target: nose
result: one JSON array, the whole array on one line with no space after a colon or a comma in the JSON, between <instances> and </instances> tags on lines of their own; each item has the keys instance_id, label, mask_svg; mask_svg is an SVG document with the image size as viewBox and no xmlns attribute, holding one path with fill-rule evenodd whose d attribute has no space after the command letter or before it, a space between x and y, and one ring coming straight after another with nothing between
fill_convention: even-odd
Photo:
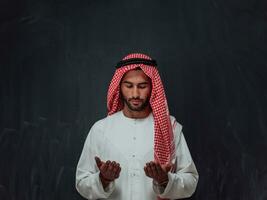
<instances>
[{"instance_id":1,"label":"nose","mask_svg":"<svg viewBox=\"0 0 267 200\"><path fill-rule=\"evenodd\" d=\"M139 97L140 93L139 95L139 89L137 87L133 87L133 89L132 94L133 98L139 98L140 96Z\"/></svg>"}]
</instances>

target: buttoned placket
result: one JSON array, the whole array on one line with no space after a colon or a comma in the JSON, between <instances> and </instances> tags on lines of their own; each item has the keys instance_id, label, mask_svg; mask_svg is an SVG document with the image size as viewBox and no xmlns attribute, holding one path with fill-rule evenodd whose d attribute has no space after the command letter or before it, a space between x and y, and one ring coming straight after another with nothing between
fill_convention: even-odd
<instances>
[{"instance_id":1,"label":"buttoned placket","mask_svg":"<svg viewBox=\"0 0 267 200\"><path fill-rule=\"evenodd\" d=\"M134 119L133 122L134 127L133 128L133 133L131 142L132 146L131 156L130 161L131 165L130 166L129 172L131 183L131 196L133 200L138 199L139 197L139 191L138 193L139 187L140 174L141 174L139 167L138 155L136 154L137 150L136 148L138 148L137 145L137 129L138 123L136 119Z\"/></svg>"}]
</instances>

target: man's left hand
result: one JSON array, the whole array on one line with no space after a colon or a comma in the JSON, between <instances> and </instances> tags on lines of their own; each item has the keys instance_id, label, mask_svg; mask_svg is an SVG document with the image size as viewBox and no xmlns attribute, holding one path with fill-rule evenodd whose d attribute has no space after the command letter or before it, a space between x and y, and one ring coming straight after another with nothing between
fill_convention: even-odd
<instances>
[{"instance_id":1,"label":"man's left hand","mask_svg":"<svg viewBox=\"0 0 267 200\"><path fill-rule=\"evenodd\" d=\"M168 182L168 172L171 170L172 166L171 164L163 165L162 167L159 163L152 161L145 164L147 165L144 168L145 174L149 177L151 178L159 184L159 185L166 186Z\"/></svg>"}]
</instances>

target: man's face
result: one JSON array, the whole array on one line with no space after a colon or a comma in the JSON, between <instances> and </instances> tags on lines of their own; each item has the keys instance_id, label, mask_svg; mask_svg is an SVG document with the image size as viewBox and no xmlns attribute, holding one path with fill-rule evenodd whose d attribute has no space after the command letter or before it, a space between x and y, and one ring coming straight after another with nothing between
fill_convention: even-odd
<instances>
[{"instance_id":1,"label":"man's face","mask_svg":"<svg viewBox=\"0 0 267 200\"><path fill-rule=\"evenodd\" d=\"M144 110L148 105L149 107L149 100L151 93L151 83L150 78L146 76L144 72L140 69L141 70L132 70L126 73L123 78L121 82L121 94L124 102L124 106L126 106L132 111L140 111Z\"/></svg>"}]
</instances>

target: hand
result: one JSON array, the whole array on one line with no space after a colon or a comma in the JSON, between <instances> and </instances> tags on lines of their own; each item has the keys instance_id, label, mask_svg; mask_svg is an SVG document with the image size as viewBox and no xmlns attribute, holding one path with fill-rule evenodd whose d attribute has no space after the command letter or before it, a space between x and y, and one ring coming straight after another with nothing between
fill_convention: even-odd
<instances>
[{"instance_id":1,"label":"hand","mask_svg":"<svg viewBox=\"0 0 267 200\"><path fill-rule=\"evenodd\" d=\"M153 179L155 181L160 185L165 186L167 186L168 180L168 172L173 168L173 164L161 165L157 162L152 161L145 164L147 165L144 168L145 174L149 177Z\"/></svg>"},{"instance_id":2,"label":"hand","mask_svg":"<svg viewBox=\"0 0 267 200\"><path fill-rule=\"evenodd\" d=\"M110 182L111 182L118 178L121 170L120 164L114 161L111 161L109 160L105 162L101 161L101 159L100 158L96 156L95 159L97 165L100 171L100 179L102 183L104 188L106 188Z\"/></svg>"}]
</instances>

